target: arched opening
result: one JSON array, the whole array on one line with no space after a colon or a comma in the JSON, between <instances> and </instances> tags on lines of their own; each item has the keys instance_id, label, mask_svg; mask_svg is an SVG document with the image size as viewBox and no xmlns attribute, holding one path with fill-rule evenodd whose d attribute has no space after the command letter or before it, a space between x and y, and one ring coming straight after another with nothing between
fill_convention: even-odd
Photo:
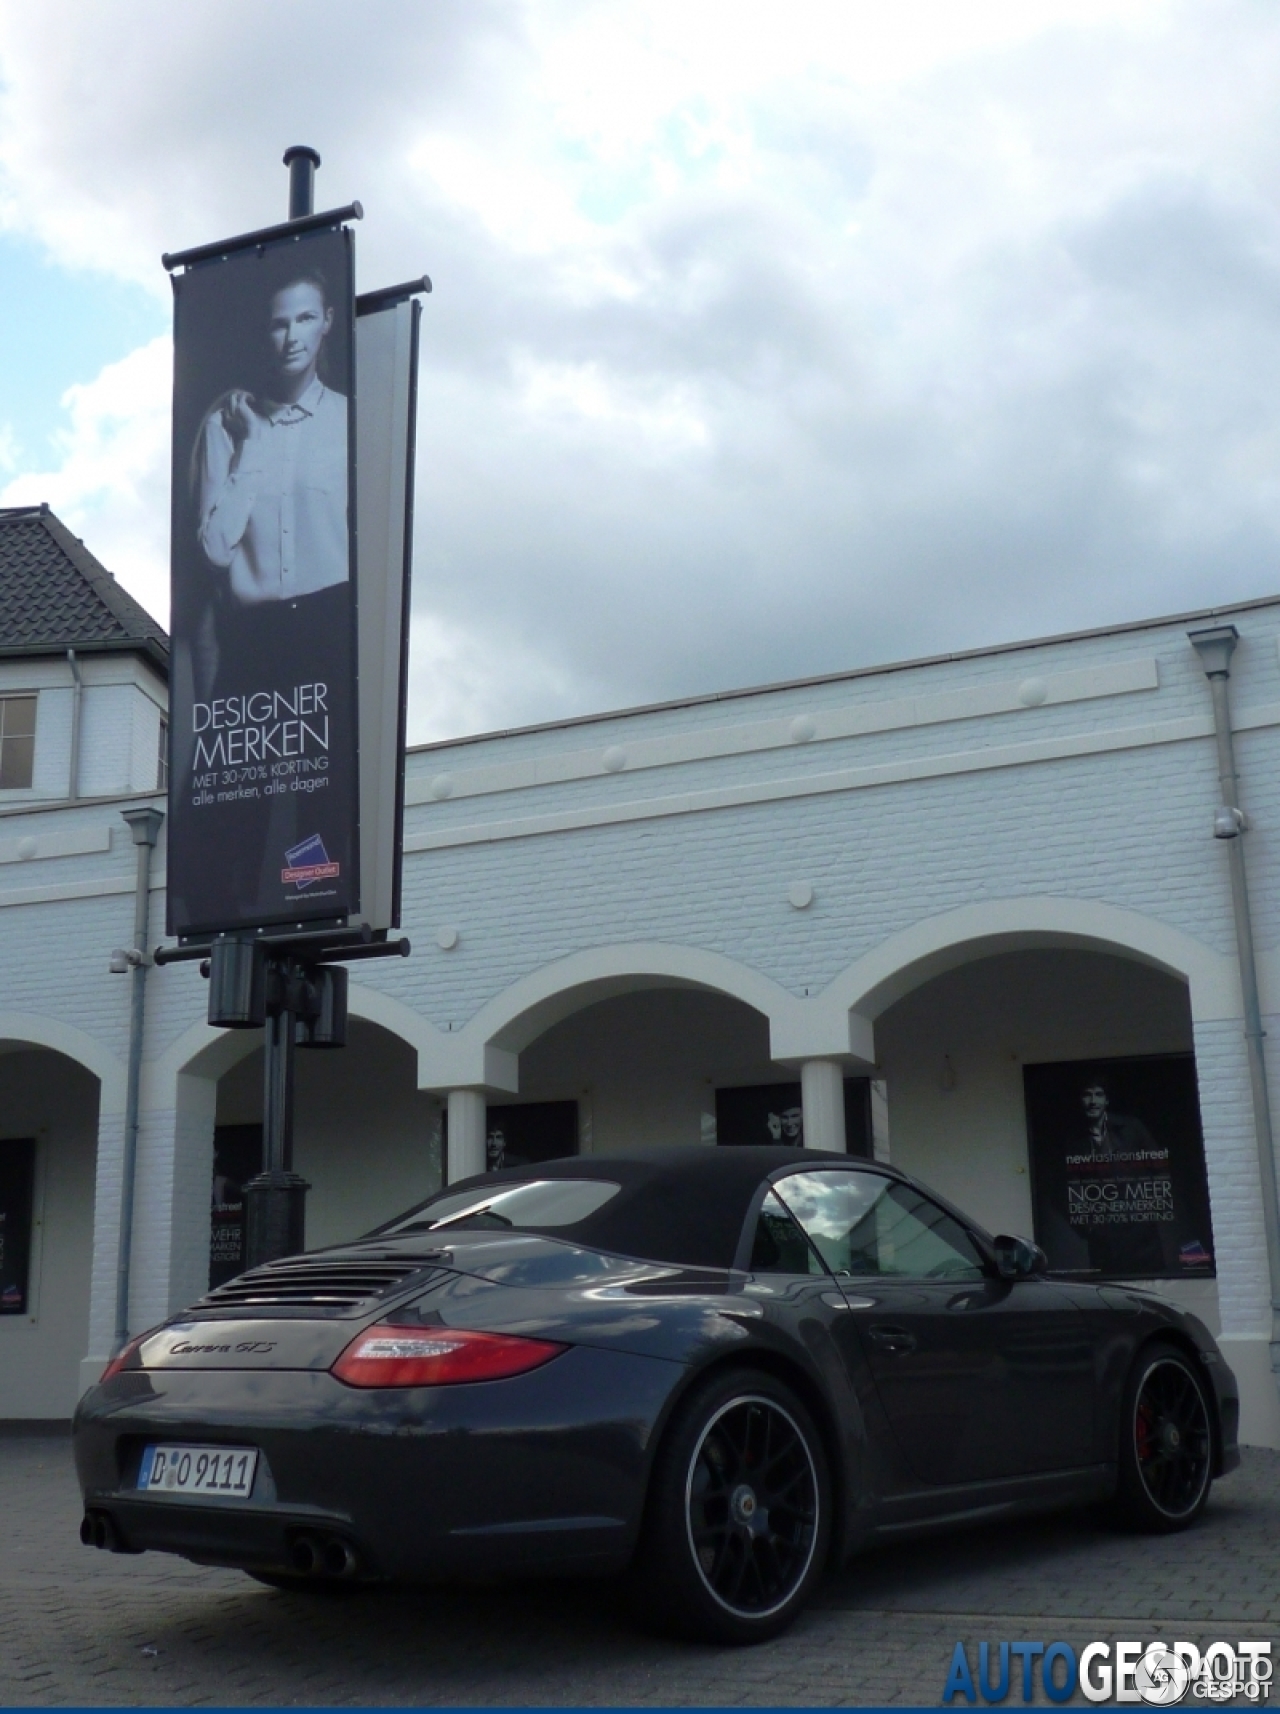
<instances>
[{"instance_id":1,"label":"arched opening","mask_svg":"<svg viewBox=\"0 0 1280 1714\"><path fill-rule=\"evenodd\" d=\"M79 1397L80 1363L88 1346L98 1137L102 1087L98 1076L76 1058L26 1039L0 1038L0 1419L67 1419Z\"/></svg>"},{"instance_id":2,"label":"arched opening","mask_svg":"<svg viewBox=\"0 0 1280 1714\"><path fill-rule=\"evenodd\" d=\"M441 1177L441 1098L418 1088L417 1052L411 1044L367 1019L351 1018L345 1049L297 1052L294 1166L312 1186L307 1199L307 1247L312 1249L349 1240L439 1188ZM264 1061L259 1036L253 1036L254 1045L218 1076L207 1167L211 1207L210 1244L214 1278L228 1278L243 1265L243 1217L240 1185L260 1167Z\"/></svg>"},{"instance_id":3,"label":"arched opening","mask_svg":"<svg viewBox=\"0 0 1280 1714\"><path fill-rule=\"evenodd\" d=\"M740 997L703 988L644 981L600 998L592 989L561 997L556 1020L524 1046L519 1058L520 1104L575 1103L578 1146L584 1152L611 1153L696 1144L803 1143L804 1137L800 1075L797 1064L772 1057L770 1018ZM846 1107L853 1147L860 1152L870 1146L865 1079L853 1079L857 1086ZM490 1101L489 1132L501 1125L507 1154L519 1158L518 1127L524 1121L515 1104Z\"/></svg>"},{"instance_id":4,"label":"arched opening","mask_svg":"<svg viewBox=\"0 0 1280 1714\"><path fill-rule=\"evenodd\" d=\"M520 1063L520 1099L527 1102L575 1100L578 1104L580 1145L585 1152L611 1153L713 1141L716 1135L716 1090L721 1087L779 1083L794 1075L770 1060L767 1018L744 1003L727 995L683 988L649 987L591 1001L550 1027L522 1051Z\"/></svg>"},{"instance_id":5,"label":"arched opening","mask_svg":"<svg viewBox=\"0 0 1280 1714\"><path fill-rule=\"evenodd\" d=\"M1216 1322L1214 1244L1195 1076L1192 1010L1187 982L1123 951L1058 944L989 952L961 961L953 957L913 986L904 982L876 1019L877 1048L887 1091L892 1159L976 1216L991 1230L1031 1234L1045 1247L1056 1270L1088 1277L1114 1273L1155 1281Z\"/></svg>"}]
</instances>

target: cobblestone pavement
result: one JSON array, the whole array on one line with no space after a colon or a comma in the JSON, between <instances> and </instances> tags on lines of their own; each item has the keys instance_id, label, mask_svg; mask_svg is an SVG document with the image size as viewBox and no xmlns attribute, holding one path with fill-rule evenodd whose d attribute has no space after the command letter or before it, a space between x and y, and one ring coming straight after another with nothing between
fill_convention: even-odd
<instances>
[{"instance_id":1,"label":"cobblestone pavement","mask_svg":"<svg viewBox=\"0 0 1280 1714\"><path fill-rule=\"evenodd\" d=\"M268 1590L237 1573L198 1568L167 1556L118 1557L81 1548L77 1536L80 1508L66 1439L0 1438L0 1704L601 1704L826 1705L939 1702L955 1642L999 1641L1188 1640L1268 1639L1280 1657L1280 1453L1246 1450L1243 1468L1216 1487L1203 1521L1190 1533L1164 1540L1117 1534L1092 1512L947 1536L866 1555L826 1585L817 1604L784 1638L751 1650L727 1650L658 1641L629 1629L610 1586L542 1583L471 1589L369 1590L336 1597L302 1597Z\"/></svg>"}]
</instances>

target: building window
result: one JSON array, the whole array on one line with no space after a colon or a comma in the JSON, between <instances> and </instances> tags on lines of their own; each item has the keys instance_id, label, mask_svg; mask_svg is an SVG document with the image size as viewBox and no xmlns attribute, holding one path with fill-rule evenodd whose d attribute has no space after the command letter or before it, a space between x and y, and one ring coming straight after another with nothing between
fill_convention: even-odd
<instances>
[{"instance_id":1,"label":"building window","mask_svg":"<svg viewBox=\"0 0 1280 1714\"><path fill-rule=\"evenodd\" d=\"M156 788L162 791L167 790L168 780L168 750L169 724L167 718L162 715L159 722L159 733Z\"/></svg>"},{"instance_id":2,"label":"building window","mask_svg":"<svg viewBox=\"0 0 1280 1714\"><path fill-rule=\"evenodd\" d=\"M33 779L35 728L37 699L35 695L0 697L0 789L31 788Z\"/></svg>"}]
</instances>

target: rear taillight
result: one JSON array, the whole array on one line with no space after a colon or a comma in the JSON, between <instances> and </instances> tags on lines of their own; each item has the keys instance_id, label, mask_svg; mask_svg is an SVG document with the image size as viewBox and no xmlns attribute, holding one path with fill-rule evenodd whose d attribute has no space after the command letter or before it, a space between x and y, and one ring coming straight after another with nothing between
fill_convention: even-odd
<instances>
[{"instance_id":1,"label":"rear taillight","mask_svg":"<svg viewBox=\"0 0 1280 1714\"><path fill-rule=\"evenodd\" d=\"M144 1342L156 1330L150 1329L129 1341L109 1362L100 1377L98 1385L102 1384L113 1378L125 1368Z\"/></svg>"},{"instance_id":2,"label":"rear taillight","mask_svg":"<svg viewBox=\"0 0 1280 1714\"><path fill-rule=\"evenodd\" d=\"M431 1386L486 1381L514 1376L541 1366L567 1348L562 1344L511 1335L446 1328L427 1328L379 1324L365 1330L345 1349L331 1368L334 1376L354 1387L381 1388Z\"/></svg>"}]
</instances>

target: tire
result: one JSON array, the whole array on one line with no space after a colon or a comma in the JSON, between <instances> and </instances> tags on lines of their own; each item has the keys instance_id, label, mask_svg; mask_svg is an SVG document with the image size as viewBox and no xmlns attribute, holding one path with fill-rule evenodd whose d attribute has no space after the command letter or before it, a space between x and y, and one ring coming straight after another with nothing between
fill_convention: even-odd
<instances>
[{"instance_id":1,"label":"tire","mask_svg":"<svg viewBox=\"0 0 1280 1714\"><path fill-rule=\"evenodd\" d=\"M652 1473L643 1536L631 1580L645 1623L696 1640L740 1645L763 1641L780 1633L804 1607L825 1570L831 1538L832 1488L825 1448L809 1412L790 1388L764 1372L736 1369L708 1377L683 1403L664 1437Z\"/></svg>"},{"instance_id":2,"label":"tire","mask_svg":"<svg viewBox=\"0 0 1280 1714\"><path fill-rule=\"evenodd\" d=\"M1188 1527L1205 1507L1212 1481L1213 1445L1211 1407L1208 1389L1193 1360L1174 1344L1160 1342L1147 1346L1139 1353L1126 1386L1120 1426L1118 1501L1123 1518L1132 1526L1149 1533L1171 1533Z\"/></svg>"}]
</instances>

